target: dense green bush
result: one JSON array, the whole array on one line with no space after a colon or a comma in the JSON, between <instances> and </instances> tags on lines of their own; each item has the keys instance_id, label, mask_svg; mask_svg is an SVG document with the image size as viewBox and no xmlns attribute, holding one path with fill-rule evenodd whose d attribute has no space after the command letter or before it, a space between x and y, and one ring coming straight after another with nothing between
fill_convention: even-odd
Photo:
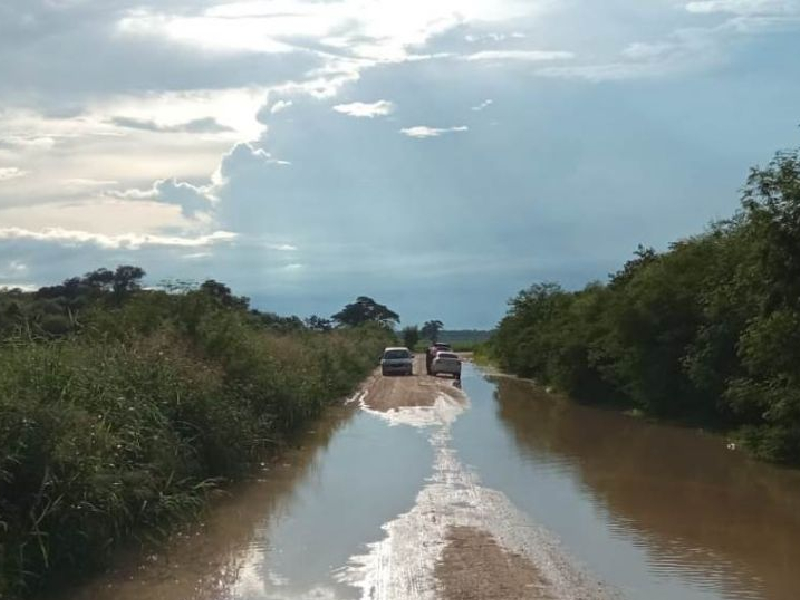
<instances>
[{"instance_id":1,"label":"dense green bush","mask_svg":"<svg viewBox=\"0 0 800 600\"><path fill-rule=\"evenodd\" d=\"M57 299L6 293L0 300L6 307L0 358L0 596L20 594L41 587L71 569L100 564L121 539L158 537L195 514L221 482L239 476L297 427L318 415L325 405L350 393L375 365L383 347L391 342L392 331L377 323L330 331L313 331L295 322L249 310L245 302L234 302L217 288L191 290L178 294L109 286L105 292L64 299L64 289L56 289ZM68 328L32 327L33 322L45 325L51 317L67 320Z\"/></svg>"},{"instance_id":2,"label":"dense green bush","mask_svg":"<svg viewBox=\"0 0 800 600\"><path fill-rule=\"evenodd\" d=\"M535 284L510 301L510 308L490 343L491 352L503 368L520 375L533 377L587 402L610 402L660 416L685 419L739 431L742 439L760 458L800 464L800 158L797 152L780 153L765 169L753 169L745 187L741 211L728 221L713 225L705 234L675 243L663 254L641 247L633 258L605 284L594 283L579 291L567 291L552 283Z\"/></svg>"}]
</instances>

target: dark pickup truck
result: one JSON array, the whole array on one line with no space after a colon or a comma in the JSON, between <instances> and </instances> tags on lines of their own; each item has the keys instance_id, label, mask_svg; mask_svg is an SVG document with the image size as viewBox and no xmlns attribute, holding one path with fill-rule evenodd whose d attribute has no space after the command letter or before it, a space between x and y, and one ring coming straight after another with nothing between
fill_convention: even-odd
<instances>
[{"instance_id":1,"label":"dark pickup truck","mask_svg":"<svg viewBox=\"0 0 800 600\"><path fill-rule=\"evenodd\" d=\"M435 343L426 349L426 354L425 358L426 366L426 374L430 375L432 362L435 357L437 352L452 352L452 349L450 345L442 343Z\"/></svg>"}]
</instances>

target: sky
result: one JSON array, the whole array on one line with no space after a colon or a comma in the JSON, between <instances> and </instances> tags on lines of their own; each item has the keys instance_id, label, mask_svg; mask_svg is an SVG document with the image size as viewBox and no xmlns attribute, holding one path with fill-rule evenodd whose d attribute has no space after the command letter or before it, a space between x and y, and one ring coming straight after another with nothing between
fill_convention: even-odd
<instances>
[{"instance_id":1,"label":"sky","mask_svg":"<svg viewBox=\"0 0 800 600\"><path fill-rule=\"evenodd\" d=\"M739 207L739 192L751 166L768 162L776 150L800 146L800 0L183 0L1 0L0 5L0 287L39 287L100 267L134 264L145 268L149 286L167 280L220 279L259 308L285 314L330 315L357 296L368 295L398 311L403 326L438 317L450 328L491 328L504 313L507 299L536 281L558 281L570 289L608 277L641 243L665 250L671 241L702 232L712 221L730 216Z\"/></svg>"}]
</instances>

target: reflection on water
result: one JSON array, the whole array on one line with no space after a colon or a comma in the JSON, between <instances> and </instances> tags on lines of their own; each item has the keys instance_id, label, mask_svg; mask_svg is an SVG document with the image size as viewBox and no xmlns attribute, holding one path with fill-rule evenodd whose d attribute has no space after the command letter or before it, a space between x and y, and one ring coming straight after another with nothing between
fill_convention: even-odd
<instances>
[{"instance_id":1,"label":"reflection on water","mask_svg":"<svg viewBox=\"0 0 800 600\"><path fill-rule=\"evenodd\" d=\"M382 537L381 525L411 507L430 470L433 455L429 443L414 429L388 428L383 422L350 406L334 409L275 463L267 465L256 480L231 491L231 497L215 508L201 526L177 538L168 551L131 561L121 560L123 566L66 596L72 600L192 600L312 598L353 598L357 591L336 581L332 572L346 564L348 557L364 550L365 542Z\"/></svg>"},{"instance_id":2,"label":"reflection on water","mask_svg":"<svg viewBox=\"0 0 800 600\"><path fill-rule=\"evenodd\" d=\"M249 577L243 577L234 589L234 597L244 599L357 598L357 590L336 580L333 573L347 564L350 556L364 552L366 543L384 536L381 526L413 506L415 496L429 474L433 456L428 442L414 430L405 428L387 428L383 421L365 413L359 413L354 420L341 430L321 458L316 469L296 486L291 506L282 514L270 514L262 523L252 543L247 565Z\"/></svg>"},{"instance_id":3,"label":"reflection on water","mask_svg":"<svg viewBox=\"0 0 800 600\"><path fill-rule=\"evenodd\" d=\"M500 376L489 381L477 379L467 381L466 390L473 399L473 411L455 429L464 441L459 449L466 460L478 466L486 483L506 492L520 506L562 538L570 550L604 578L628 591L631 597L666 598L761 598L796 600L800 595L800 474L751 461L740 453L727 451L721 439L688 429L654 424L620 414L583 406L547 394L527 382ZM502 434L487 426L495 418L503 424Z\"/></svg>"}]
</instances>

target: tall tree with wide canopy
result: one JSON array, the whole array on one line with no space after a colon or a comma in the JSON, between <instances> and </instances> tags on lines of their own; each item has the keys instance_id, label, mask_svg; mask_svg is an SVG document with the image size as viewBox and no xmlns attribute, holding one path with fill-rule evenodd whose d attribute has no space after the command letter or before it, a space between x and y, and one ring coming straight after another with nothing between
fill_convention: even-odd
<instances>
[{"instance_id":1,"label":"tall tree with wide canopy","mask_svg":"<svg viewBox=\"0 0 800 600\"><path fill-rule=\"evenodd\" d=\"M371 322L377 322L384 326L393 328L399 320L399 315L384 305L377 303L373 298L363 296L357 298L355 302L347 305L337 313L331 316L331 320L335 322L341 327L356 327Z\"/></svg>"},{"instance_id":2,"label":"tall tree with wide canopy","mask_svg":"<svg viewBox=\"0 0 800 600\"><path fill-rule=\"evenodd\" d=\"M439 333L443 328L443 322L439 320L426 321L421 330L422 336L427 339L430 339L433 343L437 342Z\"/></svg>"}]
</instances>

